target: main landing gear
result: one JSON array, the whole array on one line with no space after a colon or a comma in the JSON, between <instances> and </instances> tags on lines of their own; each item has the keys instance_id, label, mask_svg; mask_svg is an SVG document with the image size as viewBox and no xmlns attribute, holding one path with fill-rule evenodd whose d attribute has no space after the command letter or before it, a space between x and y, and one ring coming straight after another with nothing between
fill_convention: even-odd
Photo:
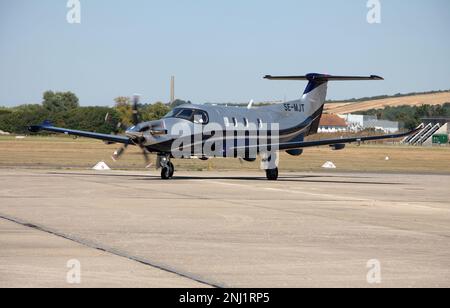
<instances>
[{"instance_id":1,"label":"main landing gear","mask_svg":"<svg viewBox=\"0 0 450 308\"><path fill-rule=\"evenodd\" d=\"M266 176L269 181L277 181L279 176L278 164L279 160L279 154L278 152L272 153L261 153L261 169L262 169L266 171Z\"/></svg>"},{"instance_id":2,"label":"main landing gear","mask_svg":"<svg viewBox=\"0 0 450 308\"><path fill-rule=\"evenodd\" d=\"M174 165L173 164L170 160L170 156L166 155L164 156L160 156L158 157L159 163L159 165L161 169L161 179L166 180L172 179L174 175L175 169Z\"/></svg>"},{"instance_id":3,"label":"main landing gear","mask_svg":"<svg viewBox=\"0 0 450 308\"><path fill-rule=\"evenodd\" d=\"M278 180L279 172L278 168L274 168L276 169L267 169L266 172L267 179L270 181L276 181Z\"/></svg>"}]
</instances>

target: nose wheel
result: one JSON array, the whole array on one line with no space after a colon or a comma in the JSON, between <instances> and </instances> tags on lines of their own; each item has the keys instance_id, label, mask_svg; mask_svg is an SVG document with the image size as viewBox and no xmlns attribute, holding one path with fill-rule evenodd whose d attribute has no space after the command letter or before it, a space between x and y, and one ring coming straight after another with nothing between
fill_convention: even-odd
<instances>
[{"instance_id":1,"label":"nose wheel","mask_svg":"<svg viewBox=\"0 0 450 308\"><path fill-rule=\"evenodd\" d=\"M172 179L175 171L174 165L170 161L164 166L162 166L161 171L161 179L166 180Z\"/></svg>"}]
</instances>

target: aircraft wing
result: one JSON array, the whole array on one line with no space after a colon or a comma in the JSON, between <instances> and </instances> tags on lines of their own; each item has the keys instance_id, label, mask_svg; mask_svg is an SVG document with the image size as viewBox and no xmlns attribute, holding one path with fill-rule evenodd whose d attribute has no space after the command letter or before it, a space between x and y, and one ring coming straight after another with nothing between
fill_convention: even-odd
<instances>
[{"instance_id":1,"label":"aircraft wing","mask_svg":"<svg viewBox=\"0 0 450 308\"><path fill-rule=\"evenodd\" d=\"M69 129L63 128L55 127L49 122L47 121L40 125L28 126L28 130L33 133L36 133L40 131L46 131L76 136L89 138L96 139L108 142L124 144L132 145L134 144L131 139L125 136L112 135L96 133L76 130Z\"/></svg>"},{"instance_id":2,"label":"aircraft wing","mask_svg":"<svg viewBox=\"0 0 450 308\"><path fill-rule=\"evenodd\" d=\"M246 149L259 148L257 149L272 147L278 147L279 150L291 150L312 147L329 145L338 147L340 145L357 142L372 141L377 140L396 139L408 136L418 131L418 129L411 131L406 133L376 136L360 137L355 137L336 139L327 139L314 141L298 142L291 142L283 143L268 145L264 145L236 148L237 149Z\"/></svg>"}]
</instances>

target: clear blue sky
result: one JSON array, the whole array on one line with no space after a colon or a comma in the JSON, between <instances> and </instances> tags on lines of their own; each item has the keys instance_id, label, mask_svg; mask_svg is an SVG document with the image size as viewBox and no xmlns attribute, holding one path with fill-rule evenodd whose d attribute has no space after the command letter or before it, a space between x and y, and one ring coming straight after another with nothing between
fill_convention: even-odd
<instances>
[{"instance_id":1,"label":"clear blue sky","mask_svg":"<svg viewBox=\"0 0 450 308\"><path fill-rule=\"evenodd\" d=\"M177 97L200 103L208 101L218 102L298 98L305 83L264 81L261 77L266 74L302 74L310 72L321 72L335 74L379 74L387 79L382 82L333 83L330 87L329 98L338 99L404 92L450 89L450 0L382 0L382 22L379 26L366 23L367 0L317 0L313 1L293 0L183 0L173 1L133 0L127 1L105 0L81 0L81 25L71 25L66 22L66 0L0 0L0 105L10 106L26 103L40 103L44 90L64 91L69 89L77 94L82 105L112 105L113 97L141 92L146 102L169 101L169 82L171 74L177 76Z\"/></svg>"}]
</instances>

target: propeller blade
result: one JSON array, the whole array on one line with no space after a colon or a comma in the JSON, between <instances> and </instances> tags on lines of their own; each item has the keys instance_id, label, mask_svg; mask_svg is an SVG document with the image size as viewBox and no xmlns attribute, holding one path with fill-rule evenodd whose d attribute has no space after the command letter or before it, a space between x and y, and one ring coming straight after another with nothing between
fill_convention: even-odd
<instances>
[{"instance_id":1,"label":"propeller blade","mask_svg":"<svg viewBox=\"0 0 450 308\"><path fill-rule=\"evenodd\" d=\"M139 113L138 108L140 97L140 96L136 94L136 95L133 96L132 114L132 121L135 126L139 124Z\"/></svg>"},{"instance_id":2,"label":"propeller blade","mask_svg":"<svg viewBox=\"0 0 450 308\"><path fill-rule=\"evenodd\" d=\"M151 167L152 165L152 163L148 153L146 149L144 147L143 150L143 155L145 160L146 166L147 169Z\"/></svg>"},{"instance_id":3,"label":"propeller blade","mask_svg":"<svg viewBox=\"0 0 450 308\"><path fill-rule=\"evenodd\" d=\"M122 147L115 151L112 157L113 160L116 161L120 159L121 157L125 152L128 146L127 143L126 145Z\"/></svg>"},{"instance_id":4,"label":"propeller blade","mask_svg":"<svg viewBox=\"0 0 450 308\"><path fill-rule=\"evenodd\" d=\"M141 148L144 159L146 164L146 168L149 168L151 165L151 161L148 153L144 145L145 142L145 138L137 136L135 136L134 140L135 144L139 146ZM134 126L138 125L139 123L139 105L140 97L137 93L133 96L132 113L132 121ZM114 161L118 160L125 152L128 146L129 145L125 145L125 146L121 148L114 153L112 157ZM119 130L122 124L120 122L118 125Z\"/></svg>"},{"instance_id":5,"label":"propeller blade","mask_svg":"<svg viewBox=\"0 0 450 308\"><path fill-rule=\"evenodd\" d=\"M160 155L157 156L156 164L156 168L158 171L161 167L161 164L162 156Z\"/></svg>"}]
</instances>

